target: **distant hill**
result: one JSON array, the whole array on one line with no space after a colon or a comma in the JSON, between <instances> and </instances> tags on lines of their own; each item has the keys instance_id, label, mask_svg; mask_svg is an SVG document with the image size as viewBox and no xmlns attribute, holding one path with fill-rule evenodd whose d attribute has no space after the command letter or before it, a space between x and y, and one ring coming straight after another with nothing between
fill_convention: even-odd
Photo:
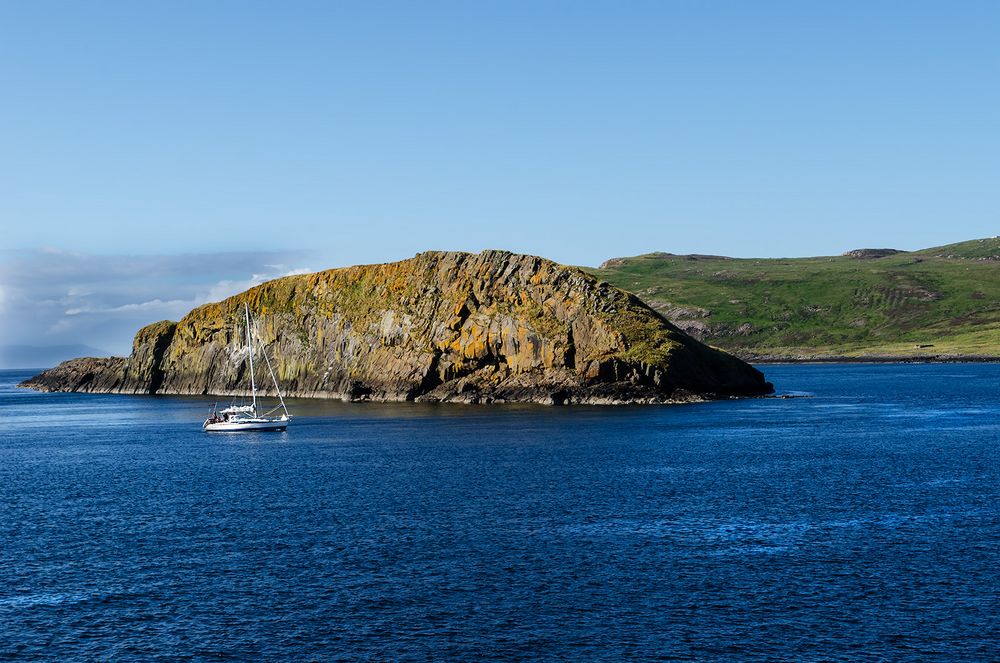
<instances>
[{"instance_id":1,"label":"distant hill","mask_svg":"<svg viewBox=\"0 0 1000 663\"><path fill-rule=\"evenodd\" d=\"M1000 357L1000 238L994 237L909 252L886 249L857 249L840 256L785 259L738 259L715 256L658 253L607 260L600 268L587 270L608 282L633 292L668 319L700 339L746 358L850 356L987 356Z\"/></svg>"},{"instance_id":2,"label":"distant hill","mask_svg":"<svg viewBox=\"0 0 1000 663\"><path fill-rule=\"evenodd\" d=\"M40 346L26 345L0 345L0 369L37 368L45 368L54 366L68 359L81 356L106 357L109 353L90 346L79 344L67 345Z\"/></svg>"}]
</instances>

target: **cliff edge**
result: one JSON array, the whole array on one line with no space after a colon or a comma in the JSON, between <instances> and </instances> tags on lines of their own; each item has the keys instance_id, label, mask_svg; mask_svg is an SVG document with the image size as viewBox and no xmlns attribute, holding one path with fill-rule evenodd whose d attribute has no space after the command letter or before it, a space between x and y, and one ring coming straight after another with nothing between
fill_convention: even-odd
<instances>
[{"instance_id":1,"label":"cliff edge","mask_svg":"<svg viewBox=\"0 0 1000 663\"><path fill-rule=\"evenodd\" d=\"M338 398L346 400L583 403L651 403L771 393L772 388L760 372L737 358L692 339L632 295L578 270L537 257L487 250L481 253L427 252L397 263L351 267L273 280L220 302L195 308L179 322L161 321L138 331L129 358L76 358L27 380L21 386L50 391L180 394L245 394L246 350L242 318L244 301L259 318L258 329L282 388L291 396Z\"/></svg>"}]
</instances>

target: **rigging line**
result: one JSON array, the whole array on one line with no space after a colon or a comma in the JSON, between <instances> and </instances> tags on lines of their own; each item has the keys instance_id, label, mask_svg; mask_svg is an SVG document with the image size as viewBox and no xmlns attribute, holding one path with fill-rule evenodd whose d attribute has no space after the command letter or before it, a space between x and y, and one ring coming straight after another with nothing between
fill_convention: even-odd
<instances>
[{"instance_id":1,"label":"rigging line","mask_svg":"<svg viewBox=\"0 0 1000 663\"><path fill-rule=\"evenodd\" d=\"M285 415L288 416L288 412L284 402L280 388L277 382L275 374L267 353L266 348L262 345L261 354L263 355L271 377L281 405L281 407L284 411ZM254 322L254 326L257 327L257 321L255 317ZM277 409L276 407L272 412Z\"/></svg>"}]
</instances>

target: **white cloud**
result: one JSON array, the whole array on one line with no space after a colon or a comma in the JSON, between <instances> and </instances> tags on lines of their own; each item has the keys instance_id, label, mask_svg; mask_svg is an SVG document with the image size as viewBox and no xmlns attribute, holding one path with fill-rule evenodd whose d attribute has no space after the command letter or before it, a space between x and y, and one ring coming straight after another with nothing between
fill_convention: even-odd
<instances>
[{"instance_id":1,"label":"white cloud","mask_svg":"<svg viewBox=\"0 0 1000 663\"><path fill-rule=\"evenodd\" d=\"M135 330L144 325L162 319L179 319L192 309L204 303L221 300L268 280L311 271L293 264L313 254L292 252L223 253L210 255L188 254L173 256L98 256L47 248L34 251L0 252L0 310L6 312L0 324L0 343L48 345L83 343L118 353L128 353Z\"/></svg>"},{"instance_id":2,"label":"white cloud","mask_svg":"<svg viewBox=\"0 0 1000 663\"><path fill-rule=\"evenodd\" d=\"M67 309L63 314L70 316L85 314L104 314L141 311L172 310L191 303L184 300L175 300L165 301L158 299L154 299L146 302L134 303L111 307L103 307L87 306Z\"/></svg>"}]
</instances>

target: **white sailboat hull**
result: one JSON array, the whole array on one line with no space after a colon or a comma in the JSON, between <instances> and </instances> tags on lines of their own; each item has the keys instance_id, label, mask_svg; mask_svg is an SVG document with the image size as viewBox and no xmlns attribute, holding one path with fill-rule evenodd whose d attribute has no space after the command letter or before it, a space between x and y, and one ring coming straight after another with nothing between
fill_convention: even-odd
<instances>
[{"instance_id":1,"label":"white sailboat hull","mask_svg":"<svg viewBox=\"0 0 1000 663\"><path fill-rule=\"evenodd\" d=\"M291 419L252 419L250 420L234 421L206 422L203 429L208 432L238 432L261 431L285 431Z\"/></svg>"}]
</instances>

